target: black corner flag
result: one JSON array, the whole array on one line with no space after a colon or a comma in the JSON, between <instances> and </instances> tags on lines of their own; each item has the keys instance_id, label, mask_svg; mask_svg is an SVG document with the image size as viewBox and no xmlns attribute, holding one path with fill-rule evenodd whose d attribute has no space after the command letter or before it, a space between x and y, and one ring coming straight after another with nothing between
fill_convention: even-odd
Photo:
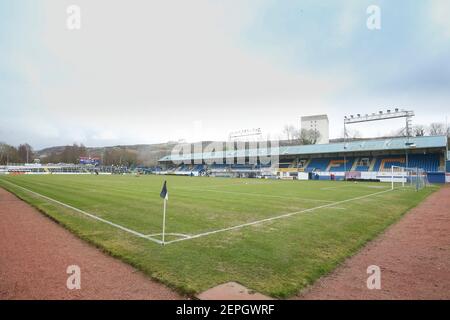
<instances>
[{"instance_id":1,"label":"black corner flag","mask_svg":"<svg viewBox=\"0 0 450 320\"><path fill-rule=\"evenodd\" d=\"M165 233L166 215L166 203L168 199L168 192L167 188L166 181L164 181L163 187L160 194L160 197L164 199L164 203L163 220L162 239L162 245L165 245Z\"/></svg>"},{"instance_id":2,"label":"black corner flag","mask_svg":"<svg viewBox=\"0 0 450 320\"><path fill-rule=\"evenodd\" d=\"M168 192L166 184L166 181L164 181L164 184L160 194L160 197L166 200L168 200Z\"/></svg>"}]
</instances>

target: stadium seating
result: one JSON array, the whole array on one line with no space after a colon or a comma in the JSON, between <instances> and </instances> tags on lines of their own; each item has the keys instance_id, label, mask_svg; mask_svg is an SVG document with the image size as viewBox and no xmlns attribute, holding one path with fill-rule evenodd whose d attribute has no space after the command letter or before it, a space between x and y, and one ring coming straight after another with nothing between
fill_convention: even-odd
<instances>
[{"instance_id":1,"label":"stadium seating","mask_svg":"<svg viewBox=\"0 0 450 320\"><path fill-rule=\"evenodd\" d=\"M375 165L373 169L373 171L386 171L391 170L391 166L396 166L405 167L406 161L406 159L404 155L402 156L390 156L378 157L376 160Z\"/></svg>"},{"instance_id":2,"label":"stadium seating","mask_svg":"<svg viewBox=\"0 0 450 320\"><path fill-rule=\"evenodd\" d=\"M352 157L346 158L346 166L344 166L344 158L312 158L305 170L307 172L312 172L316 171L325 172L343 172L345 167L347 171L386 171L390 170L392 166L397 166L406 167L406 155L388 155L390 156L370 157L365 157L369 160L367 164L363 165L359 162L360 158ZM439 154L413 154L408 156L408 167L417 167L423 169L428 172L435 172L439 171ZM285 168L289 167L285 162L279 165L280 168Z\"/></svg>"},{"instance_id":3,"label":"stadium seating","mask_svg":"<svg viewBox=\"0 0 450 320\"><path fill-rule=\"evenodd\" d=\"M305 169L306 172L319 171L326 171L331 159L327 158L320 158L318 159L312 159L309 164Z\"/></svg>"},{"instance_id":4,"label":"stadium seating","mask_svg":"<svg viewBox=\"0 0 450 320\"><path fill-rule=\"evenodd\" d=\"M192 170L194 172L200 172L204 171L204 165L200 165L202 164L198 165L195 165Z\"/></svg>"},{"instance_id":5,"label":"stadium seating","mask_svg":"<svg viewBox=\"0 0 450 320\"><path fill-rule=\"evenodd\" d=\"M408 161L408 166L411 167L416 167L421 168L428 172L435 172L439 171L439 156L435 154L428 154L422 155L416 154L418 155L410 155Z\"/></svg>"},{"instance_id":6,"label":"stadium seating","mask_svg":"<svg viewBox=\"0 0 450 320\"><path fill-rule=\"evenodd\" d=\"M428 172L435 172L439 171L439 155L435 154L412 154L408 156L408 163L406 163L406 155L398 155L379 157L377 159L373 171L383 171L390 170L391 166L399 166L403 167L407 166L411 168L420 168Z\"/></svg>"},{"instance_id":7,"label":"stadium seating","mask_svg":"<svg viewBox=\"0 0 450 320\"><path fill-rule=\"evenodd\" d=\"M408 164L406 164L406 155L391 155L372 157L374 156L346 157L344 162L344 157L334 158L317 158L307 159L305 167L300 170L307 172L331 172L356 171L364 172L371 171L375 172L382 171L390 171L392 166L409 167L413 168L417 167L423 169L427 172L438 172L440 168L440 156L437 154L410 154L408 158ZM198 175L207 169L212 172L217 173L247 173L251 172L258 173L262 168L282 169L287 170L290 168L296 168L298 160L280 160L281 163L260 165L250 164L212 164L208 165L198 164L194 165L188 164L182 164L172 169L171 172L180 175L189 175L192 173ZM162 169L156 166L152 171L156 172Z\"/></svg>"},{"instance_id":8,"label":"stadium seating","mask_svg":"<svg viewBox=\"0 0 450 320\"><path fill-rule=\"evenodd\" d=\"M326 171L333 172L337 172L350 171L355 160L355 158L351 157L349 157L345 159L345 164L344 162L344 158L338 159L331 159L327 167Z\"/></svg>"}]
</instances>

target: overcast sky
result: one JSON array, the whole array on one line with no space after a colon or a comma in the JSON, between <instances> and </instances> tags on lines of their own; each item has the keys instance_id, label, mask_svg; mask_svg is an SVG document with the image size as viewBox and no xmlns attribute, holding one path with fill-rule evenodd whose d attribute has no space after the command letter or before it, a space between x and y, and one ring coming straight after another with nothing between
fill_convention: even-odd
<instances>
[{"instance_id":1,"label":"overcast sky","mask_svg":"<svg viewBox=\"0 0 450 320\"><path fill-rule=\"evenodd\" d=\"M329 114L331 137L338 137L342 132L343 115L354 113L368 113L391 107L409 108L416 112L414 123L444 122L450 110L450 0L420 1L369 1L209 0L84 0L1 0L0 5L0 140L13 144L28 142L35 148L79 142L91 146L163 142L170 140L225 140L231 130L260 128L273 138L280 136L284 124L299 126L300 116L324 113ZM403 121L368 126L356 126L365 136L387 134L403 125ZM81 7L81 30L68 30L66 9L71 3ZM381 8L381 30L368 30L366 8L373 3Z\"/></svg>"}]
</instances>

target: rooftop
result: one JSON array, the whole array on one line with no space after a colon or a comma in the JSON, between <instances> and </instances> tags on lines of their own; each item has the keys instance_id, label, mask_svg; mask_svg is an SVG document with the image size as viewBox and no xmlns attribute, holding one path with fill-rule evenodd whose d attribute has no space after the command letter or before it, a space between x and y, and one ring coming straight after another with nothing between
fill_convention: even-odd
<instances>
[{"instance_id":1,"label":"rooftop","mask_svg":"<svg viewBox=\"0 0 450 320\"><path fill-rule=\"evenodd\" d=\"M328 116L325 114L321 115L317 115L307 116L303 116L301 117L301 121L319 120L328 120Z\"/></svg>"},{"instance_id":2,"label":"rooftop","mask_svg":"<svg viewBox=\"0 0 450 320\"><path fill-rule=\"evenodd\" d=\"M236 150L197 153L191 154L174 154L163 157L158 161L186 161L198 159L218 159L235 157L256 156L266 156L311 155L329 153L344 153L371 151L399 151L411 149L445 148L447 145L447 136L425 136L423 137L411 137L409 138L403 137L384 139L376 139L337 143L309 145L285 146L270 149L262 148L258 149Z\"/></svg>"}]
</instances>

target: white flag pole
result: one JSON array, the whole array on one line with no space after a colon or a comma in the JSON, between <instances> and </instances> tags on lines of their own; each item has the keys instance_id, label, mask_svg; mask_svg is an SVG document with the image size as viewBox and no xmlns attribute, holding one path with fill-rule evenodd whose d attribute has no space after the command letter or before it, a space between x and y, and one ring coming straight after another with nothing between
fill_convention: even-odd
<instances>
[{"instance_id":1,"label":"white flag pole","mask_svg":"<svg viewBox=\"0 0 450 320\"><path fill-rule=\"evenodd\" d=\"M391 166L391 190L395 189L394 188L394 166Z\"/></svg>"},{"instance_id":2,"label":"white flag pole","mask_svg":"<svg viewBox=\"0 0 450 320\"><path fill-rule=\"evenodd\" d=\"M167 197L165 197L164 200L164 205L163 218L163 222L162 239L162 245L165 245L165 229L166 213L166 207Z\"/></svg>"}]
</instances>

